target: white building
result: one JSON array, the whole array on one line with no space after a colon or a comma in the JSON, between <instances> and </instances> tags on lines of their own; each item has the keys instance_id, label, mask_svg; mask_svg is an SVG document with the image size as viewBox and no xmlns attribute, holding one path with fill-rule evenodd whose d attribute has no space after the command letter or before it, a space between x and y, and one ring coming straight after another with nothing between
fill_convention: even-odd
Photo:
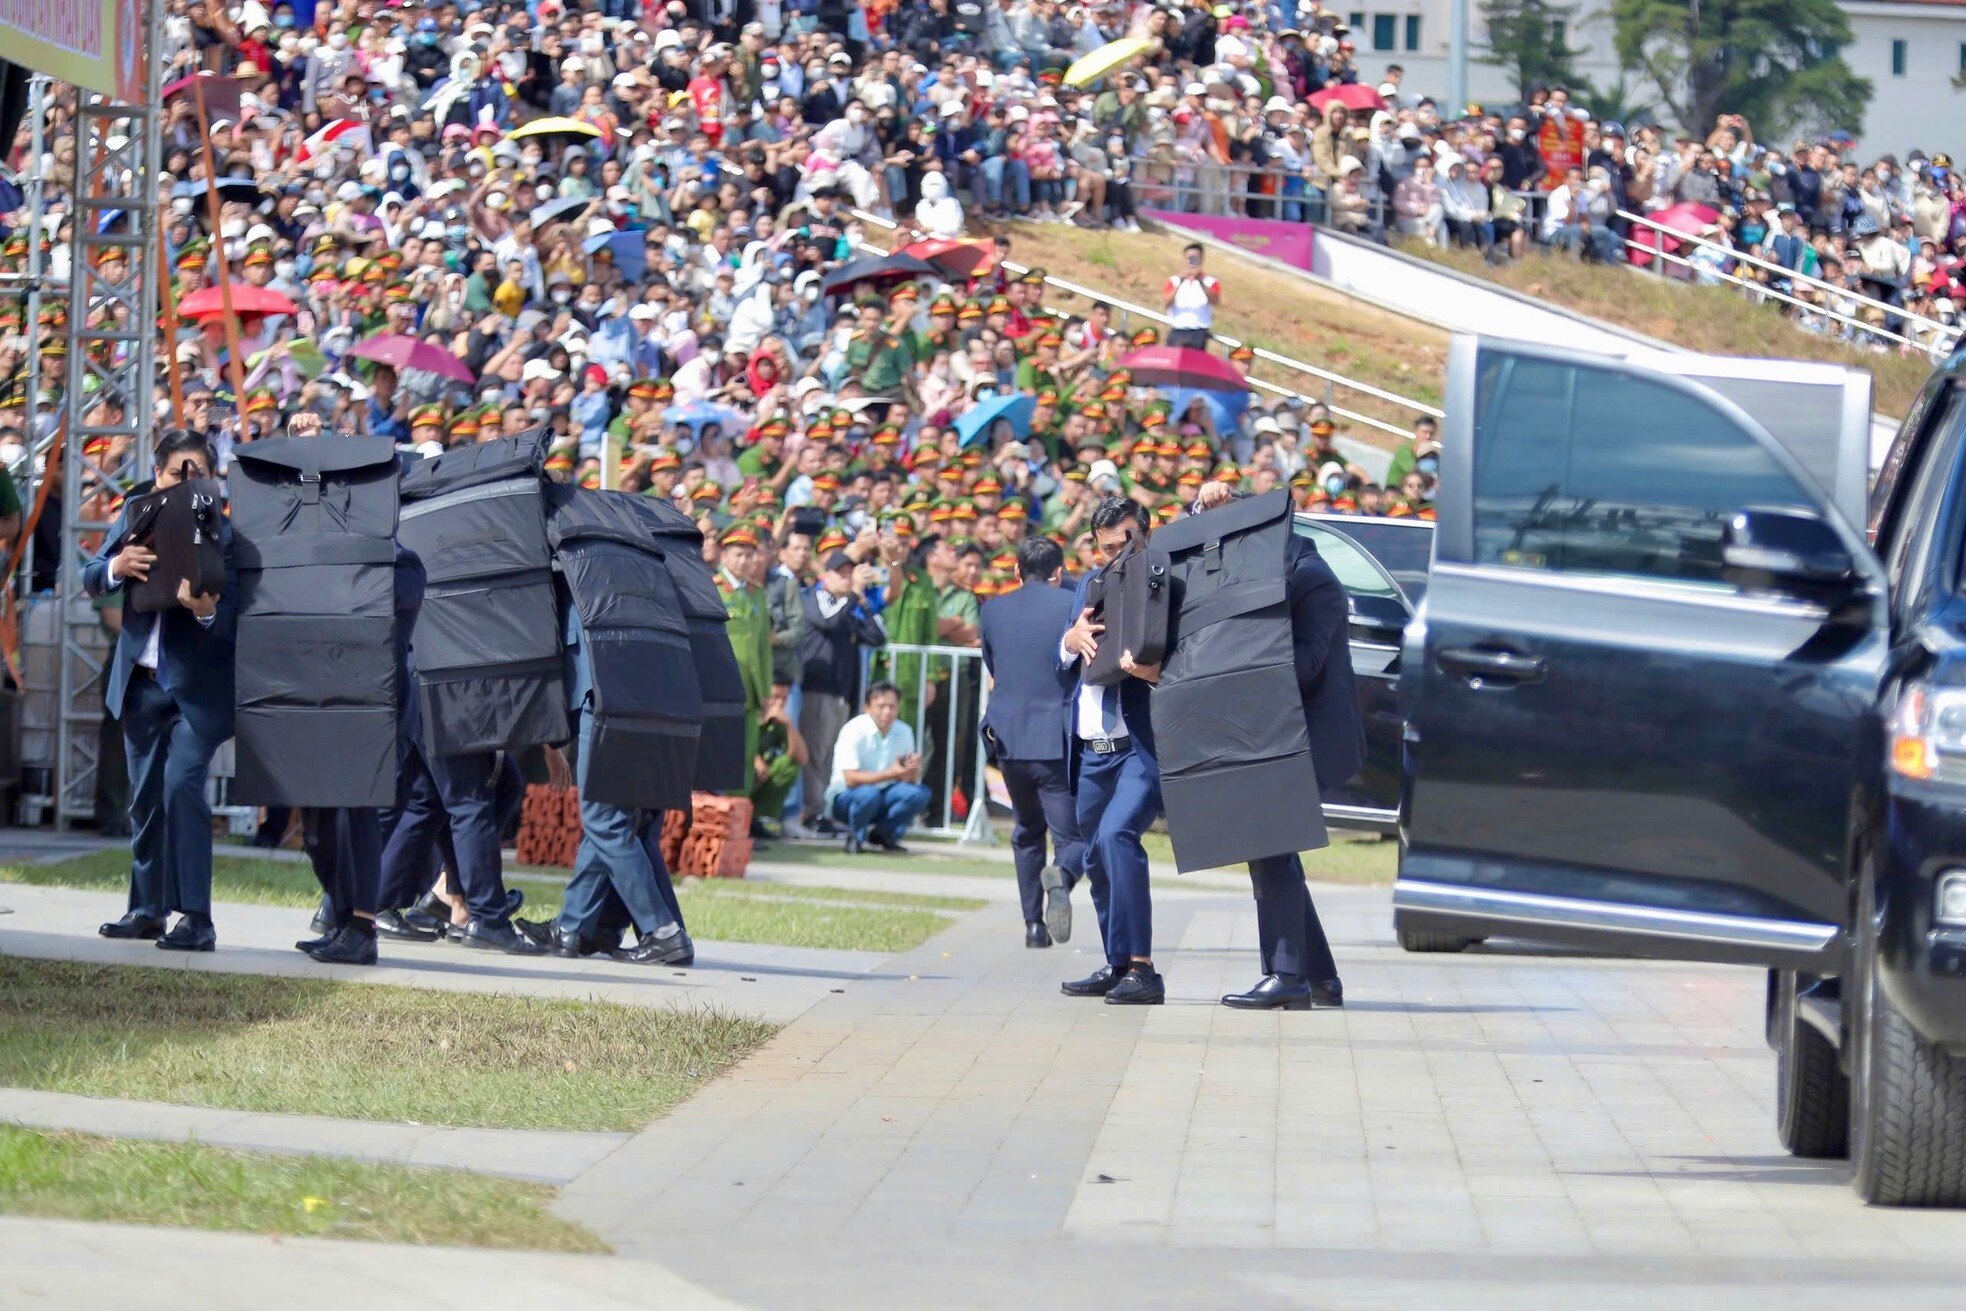
<instances>
[{"instance_id":1,"label":"white building","mask_svg":"<svg viewBox=\"0 0 1966 1311\"><path fill-rule=\"evenodd\" d=\"M1855 37L1843 54L1854 70L1876 86L1859 146L1861 156L1918 148L1966 155L1966 92L1954 88L1952 78L1966 74L1966 0L1841 0ZM1517 95L1506 70L1480 61L1482 26L1478 0L1326 0L1328 8L1347 17L1363 79L1377 84L1390 63L1404 67L1406 94L1444 97L1447 89L1451 5L1458 2L1469 5L1472 50L1468 73L1470 99L1488 105L1512 103ZM1614 86L1621 77L1613 46L1608 0L1585 0L1567 38L1580 53L1578 73L1600 87ZM1628 81L1637 99L1648 98L1639 79Z\"/></svg>"}]
</instances>

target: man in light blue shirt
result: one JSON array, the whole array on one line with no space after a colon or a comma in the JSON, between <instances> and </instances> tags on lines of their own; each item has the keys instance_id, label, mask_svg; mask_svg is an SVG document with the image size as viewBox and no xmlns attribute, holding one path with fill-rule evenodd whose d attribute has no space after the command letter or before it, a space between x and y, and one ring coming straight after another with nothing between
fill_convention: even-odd
<instances>
[{"instance_id":1,"label":"man in light blue shirt","mask_svg":"<svg viewBox=\"0 0 1966 1311\"><path fill-rule=\"evenodd\" d=\"M929 804L930 791L919 782L921 762L911 727L898 719L899 693L893 683L875 682L866 691L863 713L845 723L834 746L831 778L825 796L828 813L849 829L845 849L848 854L860 854L869 843L885 852L904 853L900 840Z\"/></svg>"}]
</instances>

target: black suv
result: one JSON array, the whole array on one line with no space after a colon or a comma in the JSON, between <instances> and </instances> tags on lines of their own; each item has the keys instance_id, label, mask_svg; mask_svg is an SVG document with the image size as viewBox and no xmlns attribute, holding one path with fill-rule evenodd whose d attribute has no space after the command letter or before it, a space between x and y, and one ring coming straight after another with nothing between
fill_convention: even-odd
<instances>
[{"instance_id":1,"label":"black suv","mask_svg":"<svg viewBox=\"0 0 1966 1311\"><path fill-rule=\"evenodd\" d=\"M1966 355L1932 377L1867 489L1870 389L1867 376L1827 366L1658 354L1618 359L1463 337L1451 347L1443 478L1430 586L1404 642L1400 696L1406 727L1396 919L1402 933L1469 939L1501 933L1647 956L1767 966L1767 1031L1778 1056L1779 1137L1798 1156L1852 1156L1856 1190L1873 1203L1966 1205L1966 391Z\"/></svg>"}]
</instances>

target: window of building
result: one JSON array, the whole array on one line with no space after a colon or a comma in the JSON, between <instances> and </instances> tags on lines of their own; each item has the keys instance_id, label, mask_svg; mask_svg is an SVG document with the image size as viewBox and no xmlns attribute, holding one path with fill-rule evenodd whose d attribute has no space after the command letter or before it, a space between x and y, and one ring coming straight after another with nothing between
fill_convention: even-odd
<instances>
[{"instance_id":1,"label":"window of building","mask_svg":"<svg viewBox=\"0 0 1966 1311\"><path fill-rule=\"evenodd\" d=\"M1421 41L1422 21L1420 15L1407 15L1404 21L1404 49L1409 52L1415 52L1421 50Z\"/></svg>"},{"instance_id":2,"label":"window of building","mask_svg":"<svg viewBox=\"0 0 1966 1311\"><path fill-rule=\"evenodd\" d=\"M1891 41L1891 72L1893 77L1902 77L1906 74L1907 52L1907 42L1901 39Z\"/></svg>"},{"instance_id":3,"label":"window of building","mask_svg":"<svg viewBox=\"0 0 1966 1311\"><path fill-rule=\"evenodd\" d=\"M1567 48L1567 20L1559 18L1550 20L1551 49L1562 49Z\"/></svg>"},{"instance_id":4,"label":"window of building","mask_svg":"<svg viewBox=\"0 0 1966 1311\"><path fill-rule=\"evenodd\" d=\"M1394 50L1397 32L1397 15L1381 14L1373 16L1372 22L1373 46L1374 51L1388 52Z\"/></svg>"},{"instance_id":5,"label":"window of building","mask_svg":"<svg viewBox=\"0 0 1966 1311\"><path fill-rule=\"evenodd\" d=\"M1966 74L1966 42L1962 42L1959 48L1959 69L1962 74Z\"/></svg>"},{"instance_id":6,"label":"window of building","mask_svg":"<svg viewBox=\"0 0 1966 1311\"><path fill-rule=\"evenodd\" d=\"M1348 14L1347 25L1354 33L1362 32L1366 24L1366 15L1360 11L1355 11Z\"/></svg>"}]
</instances>

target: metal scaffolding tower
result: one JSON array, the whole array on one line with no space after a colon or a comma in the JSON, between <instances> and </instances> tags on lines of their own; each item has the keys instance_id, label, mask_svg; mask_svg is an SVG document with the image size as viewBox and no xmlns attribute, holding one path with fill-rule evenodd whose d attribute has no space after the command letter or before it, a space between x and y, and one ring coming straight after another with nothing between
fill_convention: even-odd
<instances>
[{"instance_id":1,"label":"metal scaffolding tower","mask_svg":"<svg viewBox=\"0 0 1966 1311\"><path fill-rule=\"evenodd\" d=\"M81 575L130 486L149 475L153 428L161 264L159 249L161 142L162 0L144 4L145 102L135 106L83 91L77 123L75 206L71 221L67 376L63 405L61 617L55 815L59 827L93 817L105 658L90 643L100 619L85 598Z\"/></svg>"}]
</instances>

